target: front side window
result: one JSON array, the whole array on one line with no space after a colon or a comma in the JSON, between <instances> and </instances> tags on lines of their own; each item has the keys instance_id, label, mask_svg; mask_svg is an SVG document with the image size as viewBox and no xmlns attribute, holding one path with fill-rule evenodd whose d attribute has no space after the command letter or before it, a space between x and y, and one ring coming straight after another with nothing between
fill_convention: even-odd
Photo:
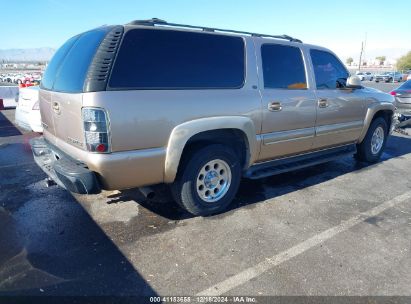
<instances>
[{"instance_id":1,"label":"front side window","mask_svg":"<svg viewBox=\"0 0 411 304\"><path fill-rule=\"evenodd\" d=\"M314 70L315 77L317 89L334 89L344 87L349 74L345 67L342 64L334 55L326 51L311 49L310 52L311 57Z\"/></svg>"},{"instance_id":2,"label":"front side window","mask_svg":"<svg viewBox=\"0 0 411 304\"><path fill-rule=\"evenodd\" d=\"M116 89L200 89L223 88L241 88L245 78L245 59L244 40L240 37L192 32L168 30L132 29L125 34L110 77L109 87Z\"/></svg>"},{"instance_id":3,"label":"front side window","mask_svg":"<svg viewBox=\"0 0 411 304\"><path fill-rule=\"evenodd\" d=\"M265 88L278 89L306 89L307 87L305 69L301 51L300 49L296 47L276 44L264 44L261 48L262 64L263 68L264 86Z\"/></svg>"}]
</instances>

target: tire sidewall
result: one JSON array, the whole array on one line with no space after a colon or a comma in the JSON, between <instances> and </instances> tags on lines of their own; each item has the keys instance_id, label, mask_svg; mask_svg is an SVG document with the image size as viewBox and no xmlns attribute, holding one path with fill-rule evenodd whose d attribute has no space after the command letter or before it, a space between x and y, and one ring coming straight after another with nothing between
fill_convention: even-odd
<instances>
[{"instance_id":1,"label":"tire sidewall","mask_svg":"<svg viewBox=\"0 0 411 304\"><path fill-rule=\"evenodd\" d=\"M176 194L182 196L176 198L184 208L196 215L208 215L217 213L225 209L231 202L234 198L238 189L241 177L241 170L240 163L237 156L233 150L226 146L216 144L199 150L194 153L186 163L185 167L180 179L181 192ZM207 202L201 199L197 192L197 178L200 170L205 164L215 159L220 159L226 162L229 166L231 170L231 182L227 192L220 200L213 202Z\"/></svg>"},{"instance_id":2,"label":"tire sidewall","mask_svg":"<svg viewBox=\"0 0 411 304\"><path fill-rule=\"evenodd\" d=\"M379 117L372 122L368 131L366 137L364 141L364 152L366 160L370 162L377 162L380 158L384 150L387 140L388 131L388 127L386 122L383 118ZM371 150L371 145L372 137L376 129L381 126L384 131L384 140L381 148L377 154L373 154Z\"/></svg>"}]
</instances>

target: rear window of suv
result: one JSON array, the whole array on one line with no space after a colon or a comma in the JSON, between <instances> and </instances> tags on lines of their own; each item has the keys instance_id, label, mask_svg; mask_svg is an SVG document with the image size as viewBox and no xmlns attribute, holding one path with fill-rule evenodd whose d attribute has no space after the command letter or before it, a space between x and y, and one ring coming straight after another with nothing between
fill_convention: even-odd
<instances>
[{"instance_id":1,"label":"rear window of suv","mask_svg":"<svg viewBox=\"0 0 411 304\"><path fill-rule=\"evenodd\" d=\"M244 82L245 70L245 59L244 42L242 38L222 35L168 30L132 29L125 34L110 77L109 85L110 89L199 89L222 88L241 88Z\"/></svg>"},{"instance_id":2,"label":"rear window of suv","mask_svg":"<svg viewBox=\"0 0 411 304\"><path fill-rule=\"evenodd\" d=\"M70 39L61 47L57 51L49 63L42 79L41 87L44 89L62 92L67 92L71 93L82 92L88 69L96 51L102 40L107 33L107 28L99 28L76 36Z\"/></svg>"}]
</instances>

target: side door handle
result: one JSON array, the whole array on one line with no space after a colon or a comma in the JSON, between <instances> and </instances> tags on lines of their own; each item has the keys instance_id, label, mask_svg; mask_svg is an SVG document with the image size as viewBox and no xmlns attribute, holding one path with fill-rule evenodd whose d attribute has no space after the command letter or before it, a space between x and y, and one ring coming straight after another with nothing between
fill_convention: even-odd
<instances>
[{"instance_id":1,"label":"side door handle","mask_svg":"<svg viewBox=\"0 0 411 304\"><path fill-rule=\"evenodd\" d=\"M281 111L282 109L282 107L281 102L275 101L273 101L268 104L268 110L271 111Z\"/></svg>"},{"instance_id":2,"label":"side door handle","mask_svg":"<svg viewBox=\"0 0 411 304\"><path fill-rule=\"evenodd\" d=\"M329 106L328 100L325 98L320 98L318 101L318 107L321 108L325 108Z\"/></svg>"}]
</instances>

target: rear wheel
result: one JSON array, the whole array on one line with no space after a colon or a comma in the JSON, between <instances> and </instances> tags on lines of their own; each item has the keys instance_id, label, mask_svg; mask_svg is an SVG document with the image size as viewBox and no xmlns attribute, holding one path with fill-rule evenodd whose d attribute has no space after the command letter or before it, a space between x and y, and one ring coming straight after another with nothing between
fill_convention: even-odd
<instances>
[{"instance_id":1,"label":"rear wheel","mask_svg":"<svg viewBox=\"0 0 411 304\"><path fill-rule=\"evenodd\" d=\"M357 151L356 158L361 161L364 161L372 163L379 161L385 147L386 142L387 138L388 130L387 122L381 117L377 117L379 118L374 119L371 124L364 139L361 143L357 145Z\"/></svg>"},{"instance_id":2,"label":"rear wheel","mask_svg":"<svg viewBox=\"0 0 411 304\"><path fill-rule=\"evenodd\" d=\"M194 152L184 161L175 181L171 187L173 196L177 203L186 210L194 215L208 215L217 213L223 211L231 202L234 198L239 186L241 174L241 166L237 155L231 148L224 145L217 144L213 144L207 147L198 149Z\"/></svg>"}]
</instances>

